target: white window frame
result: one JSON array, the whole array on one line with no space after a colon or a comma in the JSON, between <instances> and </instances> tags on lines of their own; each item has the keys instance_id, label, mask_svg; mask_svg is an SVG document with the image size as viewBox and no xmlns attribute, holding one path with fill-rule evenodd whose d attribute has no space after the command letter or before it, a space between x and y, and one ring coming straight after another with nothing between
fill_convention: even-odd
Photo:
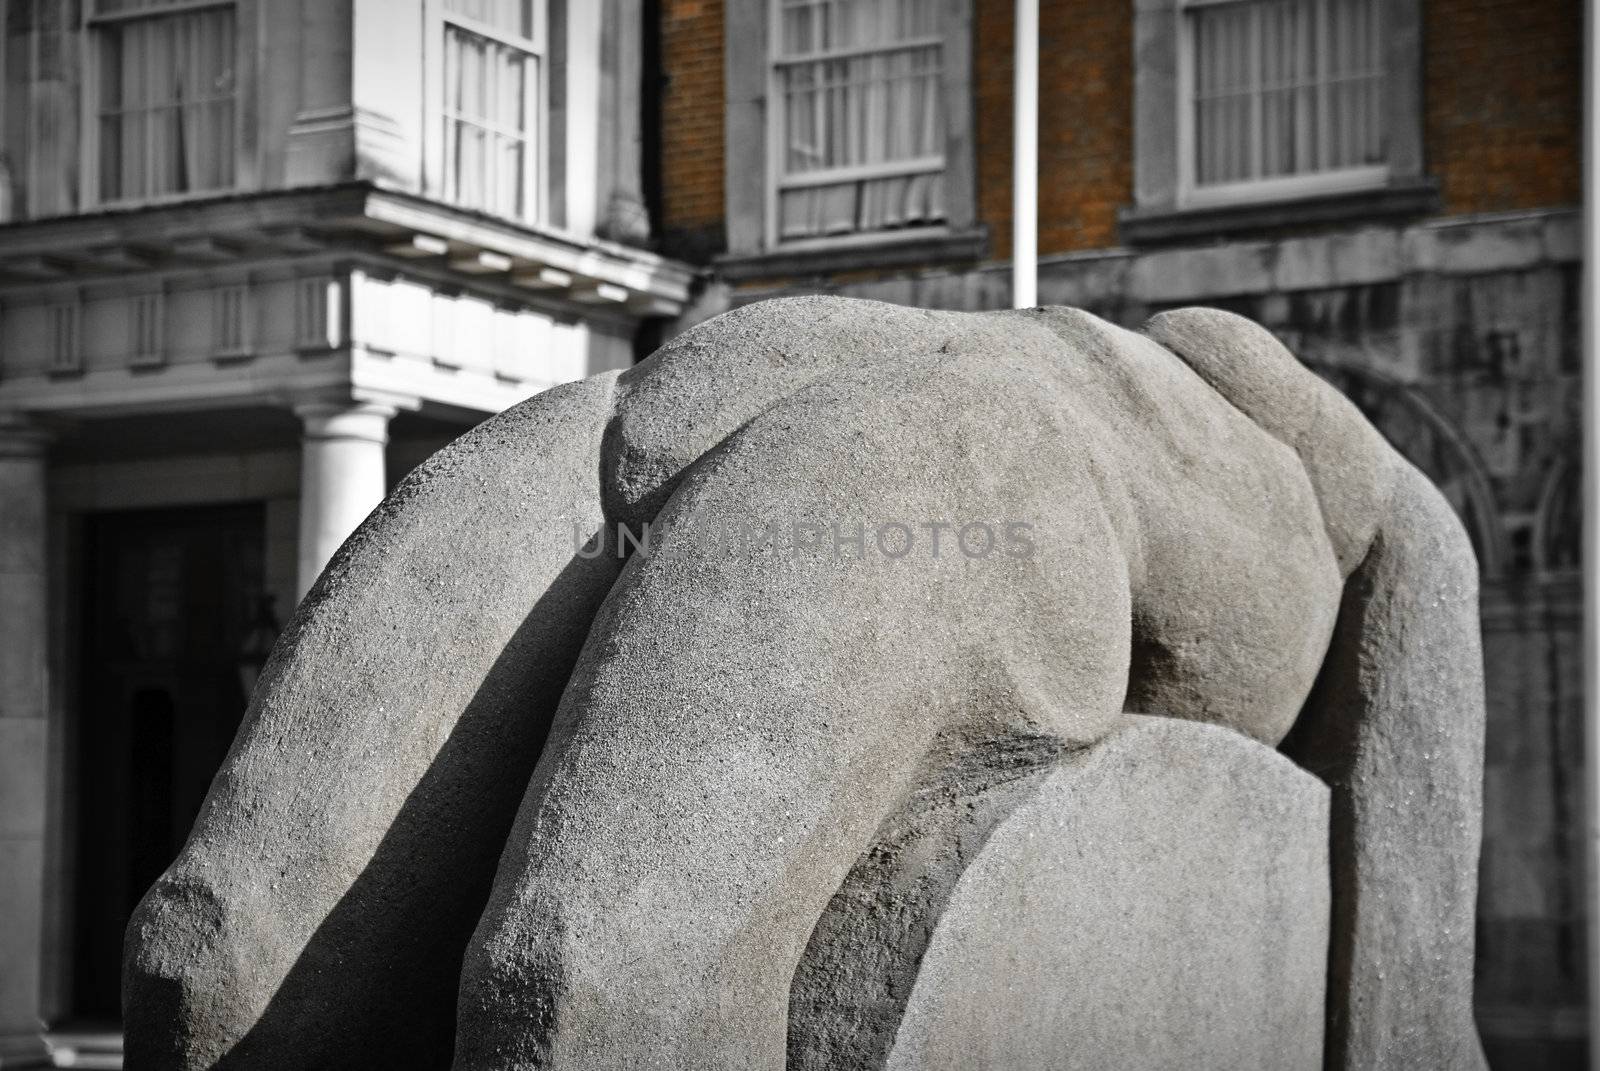
<instances>
[{"instance_id":1,"label":"white window frame","mask_svg":"<svg viewBox=\"0 0 1600 1071\"><path fill-rule=\"evenodd\" d=\"M1179 0L1177 15L1176 99L1177 149L1177 198L1179 207L1203 207L1287 200L1379 188L1388 184L1394 171L1390 163L1224 183L1198 184L1196 178L1194 77L1195 73L1194 19L1189 14L1197 9L1241 2L1241 0ZM1374 4L1379 18L1386 18L1386 0ZM1392 77L1387 55L1383 75L1386 84ZM1386 146L1391 144L1393 129L1385 128ZM1328 0L1315 0L1325 12ZM1325 47L1326 35L1319 33L1319 44Z\"/></svg>"},{"instance_id":2,"label":"white window frame","mask_svg":"<svg viewBox=\"0 0 1600 1071\"><path fill-rule=\"evenodd\" d=\"M940 80L942 85L948 70L949 36L944 32L885 45L853 45L794 56L780 55L783 0L765 0L767 33L763 56L768 106L765 123L764 216L764 238L766 249L800 250L905 240L949 232L949 210L947 202L946 220L940 223L785 240L779 232L779 207L783 191L850 181L947 172L951 162L947 135L942 153L908 160L832 168L789 177L784 172L787 104L781 70L785 66L863 55L884 54L915 50L935 45L941 48ZM948 116L940 121L948 125Z\"/></svg>"},{"instance_id":3,"label":"white window frame","mask_svg":"<svg viewBox=\"0 0 1600 1071\"><path fill-rule=\"evenodd\" d=\"M254 0L176 0L127 11L100 12L97 0L84 0L82 56L84 71L80 118L80 203L86 206L109 207L148 206L225 196L250 186L254 177L245 148L246 130L245 102L247 98L245 82L249 68L245 61L254 46L253 22ZM234 12L233 98L234 136L233 180L231 185L205 190L104 198L100 190L100 90L108 46L99 30L104 26L197 11L228 8Z\"/></svg>"},{"instance_id":4,"label":"white window frame","mask_svg":"<svg viewBox=\"0 0 1600 1071\"><path fill-rule=\"evenodd\" d=\"M426 187L442 200L470 211L484 211L462 204L455 195L450 161L445 157L446 123L457 120L445 106L447 88L444 76L446 26L453 26L532 56L537 73L524 90L534 98L524 104L534 131L525 138L523 215L498 217L526 224L540 224L548 218L549 106L550 57L547 0L533 0L531 37L523 37L447 9L443 0L426 0L425 83L427 122L423 136Z\"/></svg>"}]
</instances>

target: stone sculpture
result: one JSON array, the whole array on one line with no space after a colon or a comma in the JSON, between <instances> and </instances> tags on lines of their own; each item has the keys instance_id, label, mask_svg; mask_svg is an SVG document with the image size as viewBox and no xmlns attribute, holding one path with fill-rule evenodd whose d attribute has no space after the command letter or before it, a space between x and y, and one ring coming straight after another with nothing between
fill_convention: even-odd
<instances>
[{"instance_id":1,"label":"stone sculpture","mask_svg":"<svg viewBox=\"0 0 1600 1071\"><path fill-rule=\"evenodd\" d=\"M1007 1016L961 1050L999 1066L1033 1066L1095 1001L1040 995L1077 976L1056 949L1138 948L1148 934L1181 935L1182 906L1264 897L1257 931L1204 935L1133 972L1250 966L1258 1023L1237 1035L1200 1020L1239 1009L1224 994L1181 1004L1145 1052L1101 1019L1067 1067L1120 1050L1124 1067L1276 1053L1279 1065L1349 1068L1482 1066L1470 1007L1483 713L1474 555L1443 498L1340 397L1253 323L1212 309L1165 312L1136 334L1069 308L964 315L809 297L754 305L697 326L633 369L550 391L483 425L417 469L344 546L285 631L184 852L141 903L127 934L125 994L128 1067L881 1067L954 1066L948 1023L981 1023L1002 962L1029 964ZM1140 889L1148 925L1107 924L1108 901L1070 890L1100 874L1109 888ZM986 894L1055 867L1061 883L1025 904ZM1130 1001L1179 999L1131 975L1109 986ZM1196 846L1174 813L1213 816L1217 844Z\"/></svg>"}]
</instances>

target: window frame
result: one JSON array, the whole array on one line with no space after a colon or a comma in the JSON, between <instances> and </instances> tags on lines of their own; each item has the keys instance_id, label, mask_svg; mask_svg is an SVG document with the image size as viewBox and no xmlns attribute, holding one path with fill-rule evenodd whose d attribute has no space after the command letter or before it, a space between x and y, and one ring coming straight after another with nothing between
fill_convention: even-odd
<instances>
[{"instance_id":1,"label":"window frame","mask_svg":"<svg viewBox=\"0 0 1600 1071\"><path fill-rule=\"evenodd\" d=\"M775 64L776 0L725 0L725 40L761 41L762 48L724 50L725 216L728 256L735 258L857 250L850 259L867 266L877 251L951 239L965 246L976 239L976 169L972 115L972 28L974 0L936 0L941 30L940 97L944 135L945 220L941 223L777 241L777 122L768 122L769 111L780 106ZM736 147L761 145L759 153L740 155Z\"/></svg>"},{"instance_id":2,"label":"window frame","mask_svg":"<svg viewBox=\"0 0 1600 1071\"><path fill-rule=\"evenodd\" d=\"M540 225L549 219L549 158L551 50L549 36L549 0L532 0L531 36L525 37L448 9L445 0L425 0L424 82L426 122L422 136L425 187L444 202L458 208L526 225ZM534 129L531 135L524 134L523 214L511 215L464 204L454 192L455 182L446 152L446 123L459 120L446 106L447 85L445 80L446 34L451 26L532 57L537 75L526 84L524 105Z\"/></svg>"},{"instance_id":3,"label":"window frame","mask_svg":"<svg viewBox=\"0 0 1600 1071\"><path fill-rule=\"evenodd\" d=\"M79 106L79 146L80 150L79 203L86 208L117 209L154 206L227 196L256 185L255 158L248 148L251 117L247 113L254 96L252 92L254 68L250 61L256 46L256 0L173 0L125 11L101 12L97 0L86 0L81 28L82 90ZM109 48L101 27L199 11L227 8L234 14L233 99L233 178L231 184L210 189L108 198L101 195L100 91Z\"/></svg>"},{"instance_id":4,"label":"window frame","mask_svg":"<svg viewBox=\"0 0 1600 1071\"><path fill-rule=\"evenodd\" d=\"M837 167L790 176L784 163L787 114L783 68L802 64L912 51L937 46L940 50L940 105L944 105L945 54L950 46L948 31L879 45L851 45L790 56L781 54L781 13L786 0L767 0L767 30L764 49L767 82L766 147L764 238L768 250L830 247L851 241L862 242L900 235L908 239L948 231L946 222L784 240L779 231L779 208L785 191L845 182L914 175L943 174L949 166L949 131L941 153L902 161Z\"/></svg>"},{"instance_id":5,"label":"window frame","mask_svg":"<svg viewBox=\"0 0 1600 1071\"><path fill-rule=\"evenodd\" d=\"M1392 169L1387 160L1382 164L1332 169L1272 177L1204 184L1197 182L1195 78L1196 50L1193 12L1203 8L1255 2L1259 0L1178 0L1177 50L1176 65L1178 159L1177 164L1177 201L1180 206L1204 207L1285 200L1313 196L1379 188L1388 183ZM1386 0L1375 0L1374 8L1378 18L1386 20ZM1385 87L1391 76L1389 58L1384 55L1382 77ZM1326 12L1330 0L1314 0L1321 12ZM1386 150L1391 130L1385 126Z\"/></svg>"},{"instance_id":6,"label":"window frame","mask_svg":"<svg viewBox=\"0 0 1600 1071\"><path fill-rule=\"evenodd\" d=\"M1188 107L1193 58L1187 9L1218 0L1134 0L1134 204L1121 213L1126 241L1158 240L1164 233L1194 235L1210 227L1239 228L1263 212L1276 219L1297 203L1318 206L1319 218L1340 213L1365 216L1416 213L1436 201L1437 189L1424 172L1422 79L1423 69L1421 0L1381 0L1387 159L1384 175L1329 172L1198 189L1193 182L1192 118Z\"/></svg>"}]
</instances>

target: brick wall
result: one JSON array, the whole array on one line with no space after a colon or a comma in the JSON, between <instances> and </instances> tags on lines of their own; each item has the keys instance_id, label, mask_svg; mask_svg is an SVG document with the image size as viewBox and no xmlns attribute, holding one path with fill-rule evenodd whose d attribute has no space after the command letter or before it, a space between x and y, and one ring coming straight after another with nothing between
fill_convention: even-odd
<instances>
[{"instance_id":1,"label":"brick wall","mask_svg":"<svg viewBox=\"0 0 1600 1071\"><path fill-rule=\"evenodd\" d=\"M1425 7L1425 145L1429 171L1441 181L1446 214L1456 214L1578 204L1580 199L1581 147L1580 143L1582 0L1427 0Z\"/></svg>"},{"instance_id":2,"label":"brick wall","mask_svg":"<svg viewBox=\"0 0 1600 1071\"><path fill-rule=\"evenodd\" d=\"M1132 200L1133 114L1132 6L1100 0L1043 0L1040 14L1039 253L1050 254L1117 245L1116 212ZM998 259L1010 258L1011 201L1013 4L976 2L974 30L978 168L978 216L990 229L992 255Z\"/></svg>"},{"instance_id":3,"label":"brick wall","mask_svg":"<svg viewBox=\"0 0 1600 1071\"><path fill-rule=\"evenodd\" d=\"M1012 61L1012 43L1014 35L1014 7L1013 3L974 3L973 40L974 116L977 218L989 228L991 256L1009 259L1011 247L1012 118L1014 69Z\"/></svg>"},{"instance_id":4,"label":"brick wall","mask_svg":"<svg viewBox=\"0 0 1600 1071\"><path fill-rule=\"evenodd\" d=\"M1575 204L1580 200L1581 0L1424 0L1425 68L1425 146L1429 171L1441 181L1447 215ZM1117 246L1116 210L1132 201L1133 123L1132 6L1100 0L1043 0L1041 10L1040 253L1047 254ZM724 247L723 0L662 0L662 232L665 251L701 261ZM975 0L973 26L978 218L990 229L992 258L1010 257L1011 140L1013 5L1007 0Z\"/></svg>"},{"instance_id":5,"label":"brick wall","mask_svg":"<svg viewBox=\"0 0 1600 1071\"><path fill-rule=\"evenodd\" d=\"M724 248L724 97L723 0L661 0L661 44L664 81L661 104L662 248L668 253L699 261Z\"/></svg>"}]
</instances>

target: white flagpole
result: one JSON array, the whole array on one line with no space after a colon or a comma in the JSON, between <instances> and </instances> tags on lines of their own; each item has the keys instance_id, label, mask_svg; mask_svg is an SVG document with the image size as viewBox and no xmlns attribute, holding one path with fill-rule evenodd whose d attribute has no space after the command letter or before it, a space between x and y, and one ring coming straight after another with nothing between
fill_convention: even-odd
<instances>
[{"instance_id":1,"label":"white flagpole","mask_svg":"<svg viewBox=\"0 0 1600 1071\"><path fill-rule=\"evenodd\" d=\"M1014 58L1013 261L1013 308L1031 308L1037 304L1038 40L1039 0L1016 0Z\"/></svg>"}]
</instances>

